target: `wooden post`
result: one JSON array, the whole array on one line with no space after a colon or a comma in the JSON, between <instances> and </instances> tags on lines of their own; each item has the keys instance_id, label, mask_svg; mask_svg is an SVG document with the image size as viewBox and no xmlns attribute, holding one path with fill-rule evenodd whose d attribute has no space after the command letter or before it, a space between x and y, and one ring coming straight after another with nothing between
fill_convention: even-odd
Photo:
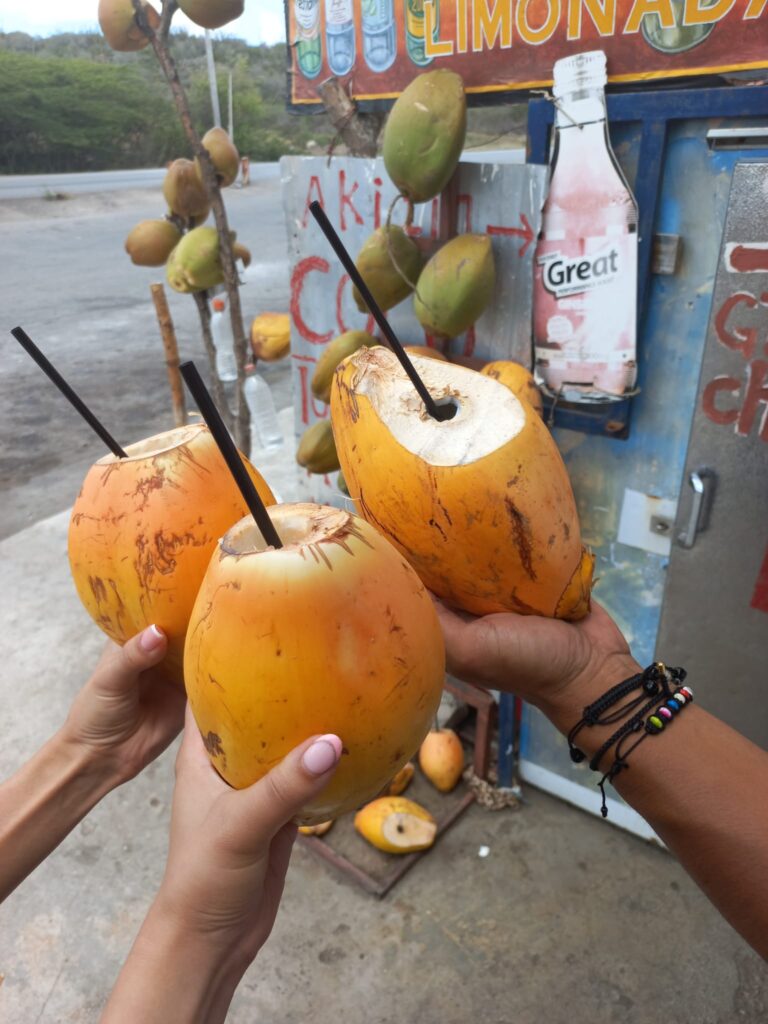
<instances>
[{"instance_id":1,"label":"wooden post","mask_svg":"<svg viewBox=\"0 0 768 1024\"><path fill-rule=\"evenodd\" d=\"M172 398L175 427L184 426L187 422L184 388L179 369L179 357L176 336L163 285L158 283L150 285L165 352L167 369Z\"/></svg>"}]
</instances>

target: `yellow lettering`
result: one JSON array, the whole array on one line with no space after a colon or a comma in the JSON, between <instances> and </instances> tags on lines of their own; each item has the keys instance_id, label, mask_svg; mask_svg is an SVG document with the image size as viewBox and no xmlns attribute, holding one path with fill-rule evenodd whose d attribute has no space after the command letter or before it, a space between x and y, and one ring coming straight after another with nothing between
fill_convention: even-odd
<instances>
[{"instance_id":1,"label":"yellow lettering","mask_svg":"<svg viewBox=\"0 0 768 1024\"><path fill-rule=\"evenodd\" d=\"M512 44L512 0L491 0L494 8L490 12L488 8L488 0L475 0L473 7L473 51L478 52L484 48L493 49L500 35L500 49L510 48Z\"/></svg>"},{"instance_id":2,"label":"yellow lettering","mask_svg":"<svg viewBox=\"0 0 768 1024\"><path fill-rule=\"evenodd\" d=\"M658 16L661 27L667 29L675 28L676 24L670 0L635 0L624 29L624 34L630 34L638 32L643 18L647 15L654 14Z\"/></svg>"},{"instance_id":3,"label":"yellow lettering","mask_svg":"<svg viewBox=\"0 0 768 1024\"><path fill-rule=\"evenodd\" d=\"M699 0L685 0L683 20L682 24L685 26L707 24L713 23L722 19L734 6L735 0L719 0L711 6L701 9Z\"/></svg>"},{"instance_id":4,"label":"yellow lettering","mask_svg":"<svg viewBox=\"0 0 768 1024\"><path fill-rule=\"evenodd\" d=\"M466 53L468 48L467 2L467 0L456 0L456 53Z\"/></svg>"},{"instance_id":5,"label":"yellow lettering","mask_svg":"<svg viewBox=\"0 0 768 1024\"><path fill-rule=\"evenodd\" d=\"M744 20L760 18L768 2L768 0L750 0L744 15Z\"/></svg>"},{"instance_id":6,"label":"yellow lettering","mask_svg":"<svg viewBox=\"0 0 768 1024\"><path fill-rule=\"evenodd\" d=\"M569 40L580 39L582 30L582 10L585 8L600 36L612 36L615 31L616 9L616 0L604 0L602 7L599 0L569 0L567 37Z\"/></svg>"},{"instance_id":7,"label":"yellow lettering","mask_svg":"<svg viewBox=\"0 0 768 1024\"><path fill-rule=\"evenodd\" d=\"M549 40L554 33L561 15L561 0L544 0L548 9L547 19L540 28L533 28L529 25L527 17L527 10L531 3L536 2L538 6L538 0L519 0L515 12L515 22L518 33L523 41L531 45L540 45Z\"/></svg>"},{"instance_id":8,"label":"yellow lettering","mask_svg":"<svg viewBox=\"0 0 768 1024\"><path fill-rule=\"evenodd\" d=\"M424 29L425 33L424 44L424 52L427 57L439 57L452 56L454 52L453 42L435 39L436 21L436 15L435 0L424 0Z\"/></svg>"}]
</instances>

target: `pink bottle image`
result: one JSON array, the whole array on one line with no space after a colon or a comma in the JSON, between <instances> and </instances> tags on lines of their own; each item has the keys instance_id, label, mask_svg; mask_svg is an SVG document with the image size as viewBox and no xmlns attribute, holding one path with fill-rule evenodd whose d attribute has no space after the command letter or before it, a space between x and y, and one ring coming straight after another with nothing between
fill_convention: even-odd
<instances>
[{"instance_id":1,"label":"pink bottle image","mask_svg":"<svg viewBox=\"0 0 768 1024\"><path fill-rule=\"evenodd\" d=\"M606 60L603 51L593 51L558 60L554 65L555 127L549 193L543 209L542 227L534 260L534 342L536 378L547 392L570 402L603 402L620 399L636 381L637 205L609 144L605 106Z\"/></svg>"}]
</instances>

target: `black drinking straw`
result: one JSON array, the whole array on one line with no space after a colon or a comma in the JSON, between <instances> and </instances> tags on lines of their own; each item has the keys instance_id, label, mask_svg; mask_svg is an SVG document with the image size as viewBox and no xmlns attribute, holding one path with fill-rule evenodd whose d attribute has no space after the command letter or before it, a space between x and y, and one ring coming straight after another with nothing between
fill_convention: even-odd
<instances>
[{"instance_id":1,"label":"black drinking straw","mask_svg":"<svg viewBox=\"0 0 768 1024\"><path fill-rule=\"evenodd\" d=\"M370 291L336 231L318 201L313 201L310 205L309 209L364 300L380 329L424 403L430 416L440 422L454 417L456 411L454 406L450 404L438 406L428 391L396 335Z\"/></svg>"},{"instance_id":2,"label":"black drinking straw","mask_svg":"<svg viewBox=\"0 0 768 1024\"><path fill-rule=\"evenodd\" d=\"M46 357L29 337L21 327L16 327L10 332L14 337L71 404L92 428L117 458L127 458L126 453Z\"/></svg>"},{"instance_id":3,"label":"black drinking straw","mask_svg":"<svg viewBox=\"0 0 768 1024\"><path fill-rule=\"evenodd\" d=\"M254 485L245 468L239 453L193 361L189 360L180 364L180 371L188 388L195 400L202 416L216 442L227 465L254 519L266 542L274 548L282 548L283 544Z\"/></svg>"}]
</instances>

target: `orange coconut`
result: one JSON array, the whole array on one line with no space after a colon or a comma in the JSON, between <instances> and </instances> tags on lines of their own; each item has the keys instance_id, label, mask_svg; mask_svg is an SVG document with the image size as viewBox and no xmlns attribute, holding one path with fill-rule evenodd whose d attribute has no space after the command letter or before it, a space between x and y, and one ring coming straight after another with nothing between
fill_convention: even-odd
<instances>
[{"instance_id":1,"label":"orange coconut","mask_svg":"<svg viewBox=\"0 0 768 1024\"><path fill-rule=\"evenodd\" d=\"M337 733L345 745L340 764L327 788L303 810L298 824L320 823L355 808L377 795L418 749L439 703L444 678L444 650L442 636L432 602L418 576L392 545L362 519L342 510L307 503L273 506L268 512L284 545L281 549L267 548L251 518L244 519L225 535L201 586L192 616L185 651L185 678L190 704L214 767L233 786L240 789L258 780L300 742L315 734Z\"/></svg>"},{"instance_id":2,"label":"orange coconut","mask_svg":"<svg viewBox=\"0 0 768 1024\"><path fill-rule=\"evenodd\" d=\"M565 465L547 428L531 406L492 378L448 362L412 357L417 370L436 401L452 401L459 409L453 420L433 421L393 354L381 347L360 350L338 367L332 390L331 411L337 449L347 487L364 516L401 550L430 589L450 603L475 614L509 611L577 619L588 612L593 558L582 549L576 506Z\"/></svg>"},{"instance_id":3,"label":"orange coconut","mask_svg":"<svg viewBox=\"0 0 768 1024\"><path fill-rule=\"evenodd\" d=\"M464 750L459 736L452 729L433 729L426 736L419 750L419 764L423 773L436 788L442 792L449 792L454 789L464 771Z\"/></svg>"},{"instance_id":4,"label":"orange coconut","mask_svg":"<svg viewBox=\"0 0 768 1024\"><path fill-rule=\"evenodd\" d=\"M68 546L71 571L79 595L89 614L110 638L121 644L152 622L163 628L169 639L167 666L181 684L184 638L195 598L218 539L248 511L209 430L204 425L194 424L163 433L126 447L127 459L106 455L89 470L72 510ZM274 504L275 498L259 473L244 459L256 487L265 503Z\"/></svg>"},{"instance_id":5,"label":"orange coconut","mask_svg":"<svg viewBox=\"0 0 768 1024\"><path fill-rule=\"evenodd\" d=\"M535 408L539 415L543 415L543 403L541 393L532 374L521 364L508 360L498 360L487 364L479 371L483 374L492 377L508 388L519 398L525 399Z\"/></svg>"}]
</instances>

